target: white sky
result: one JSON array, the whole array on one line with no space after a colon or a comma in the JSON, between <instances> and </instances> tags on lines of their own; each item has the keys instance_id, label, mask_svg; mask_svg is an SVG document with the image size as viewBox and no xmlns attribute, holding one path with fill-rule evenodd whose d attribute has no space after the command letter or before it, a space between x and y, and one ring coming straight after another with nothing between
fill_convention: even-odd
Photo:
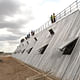
<instances>
[{"instance_id":1,"label":"white sky","mask_svg":"<svg viewBox=\"0 0 80 80\"><path fill-rule=\"evenodd\" d=\"M19 43L19 41L20 37L25 36L26 36L26 34L32 30L34 30L38 28L42 25L47 21L49 20L51 14L54 12L57 14L58 13L67 7L76 0L5 0L7 1L3 0L0 0L0 2L2 5L0 7L3 7L1 8L0 9L0 11L2 11L2 13L0 13L0 19L1 17L0 22L0 51L11 52L13 52L16 48ZM13 2L10 1L14 1L14 5ZM8 5L9 3L9 7ZM16 8L15 6L16 4ZM10 8L11 6L11 10ZM3 10L1 10L2 8ZM8 9L5 9L6 8Z\"/></svg>"}]
</instances>

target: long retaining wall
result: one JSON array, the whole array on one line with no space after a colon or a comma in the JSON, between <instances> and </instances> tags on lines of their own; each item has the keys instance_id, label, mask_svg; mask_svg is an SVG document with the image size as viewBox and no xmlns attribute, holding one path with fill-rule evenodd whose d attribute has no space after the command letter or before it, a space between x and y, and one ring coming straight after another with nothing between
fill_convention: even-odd
<instances>
[{"instance_id":1,"label":"long retaining wall","mask_svg":"<svg viewBox=\"0 0 80 80\"><path fill-rule=\"evenodd\" d=\"M42 31L38 33L33 36L32 36L28 39L21 43L20 44L17 48L15 52L17 53L12 54L12 56L23 61L24 62L28 64L44 71L50 73L50 74L62 79L63 80L79 80L80 78L80 11L78 10L76 10L76 11L67 16L66 16L62 19L54 23L50 26ZM34 37L38 38L37 39L37 41L35 41ZM51 34L50 31L54 32L54 34ZM28 40L29 44L27 42Z\"/></svg>"}]
</instances>

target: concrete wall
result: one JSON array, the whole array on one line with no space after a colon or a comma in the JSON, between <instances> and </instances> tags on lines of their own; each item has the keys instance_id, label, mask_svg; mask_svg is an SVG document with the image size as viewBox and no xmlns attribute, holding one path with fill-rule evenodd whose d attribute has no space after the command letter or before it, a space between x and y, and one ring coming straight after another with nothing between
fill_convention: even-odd
<instances>
[{"instance_id":1,"label":"concrete wall","mask_svg":"<svg viewBox=\"0 0 80 80\"><path fill-rule=\"evenodd\" d=\"M60 20L56 22L47 28L37 34L33 36L32 35L30 39L26 40L22 43L19 46L16 50L17 53L12 55L14 57L23 61L28 64L44 71L47 72L51 73L51 74L64 80L79 80L80 78L80 49L79 51L80 47L80 36L79 39L78 38L77 42L71 54L69 55L63 55L63 51L60 51L60 47L64 44L65 45L67 41L69 41L75 39L75 37L79 36L80 34L80 11L78 10ZM39 49L48 44L48 46L43 54L40 54ZM54 29L52 30L56 33L53 35L51 35L49 31L49 29ZM33 48L29 55L27 52L27 50L28 50L33 47ZM35 36L38 40L39 41L35 41L34 38ZM26 44L27 40L29 42L29 44ZM24 53L21 52L25 49Z\"/></svg>"}]
</instances>

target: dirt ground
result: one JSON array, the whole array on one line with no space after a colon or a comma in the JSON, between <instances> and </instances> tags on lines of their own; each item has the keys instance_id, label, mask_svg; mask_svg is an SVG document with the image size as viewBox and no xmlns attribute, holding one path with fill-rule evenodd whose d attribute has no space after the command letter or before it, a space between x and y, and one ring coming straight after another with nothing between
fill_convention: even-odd
<instances>
[{"instance_id":1,"label":"dirt ground","mask_svg":"<svg viewBox=\"0 0 80 80\"><path fill-rule=\"evenodd\" d=\"M0 80L28 80L26 79L30 77L30 78L33 77L37 75L41 75L42 73L32 67L30 67L30 66L25 64L20 61L16 60L18 59L12 58L11 56L7 56L3 57L4 56L0 57ZM41 79L27 79L29 80L57 80L55 79L51 79L48 77L44 78L46 79L41 78ZM43 77L43 76L42 75L42 77Z\"/></svg>"},{"instance_id":2,"label":"dirt ground","mask_svg":"<svg viewBox=\"0 0 80 80\"><path fill-rule=\"evenodd\" d=\"M32 69L27 66L20 63L15 59L11 57L0 57L0 80L26 80L26 77L34 76L34 75L38 74L38 72L31 70Z\"/></svg>"}]
</instances>

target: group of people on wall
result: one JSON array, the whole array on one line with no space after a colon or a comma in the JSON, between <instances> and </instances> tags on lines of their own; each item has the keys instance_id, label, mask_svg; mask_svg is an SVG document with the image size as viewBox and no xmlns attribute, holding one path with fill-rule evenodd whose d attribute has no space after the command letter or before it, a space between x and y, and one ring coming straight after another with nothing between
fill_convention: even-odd
<instances>
[{"instance_id":1,"label":"group of people on wall","mask_svg":"<svg viewBox=\"0 0 80 80\"><path fill-rule=\"evenodd\" d=\"M50 18L51 22L52 23L56 22L56 18L55 13L53 13ZM29 38L31 37L29 36L34 36L35 32L35 31L32 30L31 33L28 33L26 39Z\"/></svg>"},{"instance_id":2,"label":"group of people on wall","mask_svg":"<svg viewBox=\"0 0 80 80\"><path fill-rule=\"evenodd\" d=\"M26 39L30 38L30 36L34 36L35 32L35 31L32 30L31 33L28 33Z\"/></svg>"},{"instance_id":3,"label":"group of people on wall","mask_svg":"<svg viewBox=\"0 0 80 80\"><path fill-rule=\"evenodd\" d=\"M22 38L20 42L21 42L21 43L25 41L23 40L27 39L26 40L30 38L32 36L34 36L34 40L37 41L38 39L33 35L35 35L35 31L32 30L30 33L28 33L26 37L25 38L26 39L23 38ZM29 44L28 40L27 43L28 44Z\"/></svg>"},{"instance_id":4,"label":"group of people on wall","mask_svg":"<svg viewBox=\"0 0 80 80\"><path fill-rule=\"evenodd\" d=\"M55 13L53 13L50 18L51 22L52 23L56 22L56 18ZM32 30L31 32L31 36L34 36L35 32L35 31ZM30 33L28 33L26 38L30 38Z\"/></svg>"},{"instance_id":5,"label":"group of people on wall","mask_svg":"<svg viewBox=\"0 0 80 80\"><path fill-rule=\"evenodd\" d=\"M35 35L35 31L32 30L30 33L29 32L25 38L27 40L29 38L31 37L29 36L34 36ZM53 13L50 18L51 22L52 23L56 22L56 18L55 13ZM24 39L21 39L21 42L24 42ZM36 36L34 39L37 41L37 40Z\"/></svg>"}]
</instances>

